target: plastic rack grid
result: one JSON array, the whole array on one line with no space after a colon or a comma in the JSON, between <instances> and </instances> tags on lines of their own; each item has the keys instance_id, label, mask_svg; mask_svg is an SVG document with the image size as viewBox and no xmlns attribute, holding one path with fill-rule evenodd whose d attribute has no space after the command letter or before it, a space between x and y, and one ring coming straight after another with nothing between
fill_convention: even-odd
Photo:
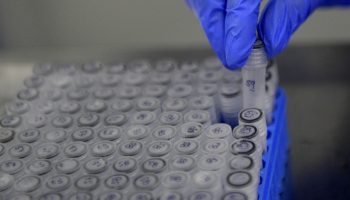
<instances>
[{"instance_id":1,"label":"plastic rack grid","mask_svg":"<svg viewBox=\"0 0 350 200\"><path fill-rule=\"evenodd\" d=\"M287 119L286 116L286 98L282 89L280 87L276 93L276 97L275 105L273 113L273 119L268 127L267 142L267 150L263 156L262 167L260 175L260 184L258 190L258 196L260 200L264 200L287 199L292 198L288 194L288 187L287 189L284 181L287 173L288 149Z\"/></svg>"},{"instance_id":2,"label":"plastic rack grid","mask_svg":"<svg viewBox=\"0 0 350 200\"><path fill-rule=\"evenodd\" d=\"M285 182L287 172L288 152L288 134L287 129L286 106L286 98L283 90L279 88L276 95L276 100L275 107L273 115L273 119L271 123L268 127L267 142L267 150L263 157L263 166L260 177L261 178L260 183L258 190L259 200L270 200L289 199L291 198L290 193L288 186Z\"/></svg>"}]
</instances>

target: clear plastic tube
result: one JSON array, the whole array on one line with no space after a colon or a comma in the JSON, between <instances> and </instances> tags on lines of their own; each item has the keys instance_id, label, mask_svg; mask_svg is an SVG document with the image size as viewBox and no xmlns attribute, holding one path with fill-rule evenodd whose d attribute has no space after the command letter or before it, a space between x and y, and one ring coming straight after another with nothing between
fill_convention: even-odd
<instances>
[{"instance_id":1,"label":"clear plastic tube","mask_svg":"<svg viewBox=\"0 0 350 200\"><path fill-rule=\"evenodd\" d=\"M254 46L251 54L246 64L242 69L243 82L242 86L243 96L243 108L257 108L264 109L265 105L265 87L266 69L268 61L264 48L263 43L258 39L254 45Z\"/></svg>"}]
</instances>

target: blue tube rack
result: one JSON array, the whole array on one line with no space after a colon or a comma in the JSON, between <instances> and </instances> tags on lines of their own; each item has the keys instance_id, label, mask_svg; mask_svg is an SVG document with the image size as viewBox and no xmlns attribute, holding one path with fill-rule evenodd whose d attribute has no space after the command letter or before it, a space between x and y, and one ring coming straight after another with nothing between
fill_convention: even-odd
<instances>
[{"instance_id":1,"label":"blue tube rack","mask_svg":"<svg viewBox=\"0 0 350 200\"><path fill-rule=\"evenodd\" d=\"M286 97L283 90L279 88L276 95L276 99L272 122L268 127L267 140L267 149L263 157L261 173L260 178L260 184L258 190L258 200L287 200L292 198L290 192L291 192L286 183L287 168L288 160L288 139L286 107Z\"/></svg>"}]
</instances>

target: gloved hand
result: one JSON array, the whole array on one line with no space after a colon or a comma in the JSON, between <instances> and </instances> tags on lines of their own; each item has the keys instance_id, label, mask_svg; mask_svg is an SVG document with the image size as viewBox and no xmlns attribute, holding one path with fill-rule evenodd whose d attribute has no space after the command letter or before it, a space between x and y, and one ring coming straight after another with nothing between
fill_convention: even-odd
<instances>
[{"instance_id":1,"label":"gloved hand","mask_svg":"<svg viewBox=\"0 0 350 200\"><path fill-rule=\"evenodd\" d=\"M230 69L235 69L243 66L250 54L253 45L256 39L256 32L257 30L261 40L263 40L268 57L271 58L282 51L286 47L291 36L316 8L325 6L342 5L350 5L350 0L269 0L266 6L259 22L258 23L259 8L261 0L187 0L188 5L194 12L200 21L203 28L211 45L224 65Z\"/></svg>"}]
</instances>

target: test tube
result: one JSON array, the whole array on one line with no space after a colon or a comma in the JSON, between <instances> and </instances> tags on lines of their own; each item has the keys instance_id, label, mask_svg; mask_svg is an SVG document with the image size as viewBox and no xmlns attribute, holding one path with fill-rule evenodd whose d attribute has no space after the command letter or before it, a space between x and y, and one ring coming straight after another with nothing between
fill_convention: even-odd
<instances>
[{"instance_id":1,"label":"test tube","mask_svg":"<svg viewBox=\"0 0 350 200\"><path fill-rule=\"evenodd\" d=\"M256 192L258 181L249 171L235 171L231 173L230 173L227 178L227 182L231 188L239 191L247 195L247 199L257 199L257 192Z\"/></svg>"},{"instance_id":2,"label":"test tube","mask_svg":"<svg viewBox=\"0 0 350 200\"><path fill-rule=\"evenodd\" d=\"M262 144L263 149L266 150L266 146L267 128L265 116L262 110L257 108L246 108L248 109L243 109L239 114L239 124L242 125L253 125L257 128L258 132L258 133L261 137L262 141L258 143Z\"/></svg>"},{"instance_id":3,"label":"test tube","mask_svg":"<svg viewBox=\"0 0 350 200\"><path fill-rule=\"evenodd\" d=\"M175 111L184 113L188 111L188 103L187 99L183 98L171 98L171 97L164 100L162 106L163 111Z\"/></svg>"},{"instance_id":4,"label":"test tube","mask_svg":"<svg viewBox=\"0 0 350 200\"><path fill-rule=\"evenodd\" d=\"M212 121L210 113L208 111L200 110L191 110L186 113L185 113L184 117L184 121L187 122L195 122L200 123L204 125L204 127L206 127L212 124Z\"/></svg>"},{"instance_id":5,"label":"test tube","mask_svg":"<svg viewBox=\"0 0 350 200\"><path fill-rule=\"evenodd\" d=\"M223 83L240 84L241 84L242 80L242 75L241 70L234 70L234 71L226 69L227 68L225 68L221 69L221 70L223 74L223 75L222 79Z\"/></svg>"},{"instance_id":6,"label":"test tube","mask_svg":"<svg viewBox=\"0 0 350 200\"><path fill-rule=\"evenodd\" d=\"M217 122L219 113L216 109L214 103L213 98L208 96L200 95L199 95L189 99L189 104L191 109L196 110L204 110L209 112L211 116L213 122Z\"/></svg>"},{"instance_id":7,"label":"test tube","mask_svg":"<svg viewBox=\"0 0 350 200\"><path fill-rule=\"evenodd\" d=\"M164 59L158 60L155 64L155 70L158 72L167 73L171 72L177 68L177 62L175 60L166 58Z\"/></svg>"},{"instance_id":8,"label":"test tube","mask_svg":"<svg viewBox=\"0 0 350 200\"><path fill-rule=\"evenodd\" d=\"M233 137L236 139L247 139L251 140L261 147L265 148L264 147L264 143L266 139L266 132L259 132L258 128L255 126L251 124L240 124L233 129ZM259 149L258 149L260 156L262 153L263 148L261 148Z\"/></svg>"},{"instance_id":9,"label":"test tube","mask_svg":"<svg viewBox=\"0 0 350 200\"><path fill-rule=\"evenodd\" d=\"M206 68L204 69L218 70L222 68L224 68L221 62L218 58L213 56L214 57L209 57L203 60L202 64L201 62L201 67Z\"/></svg>"},{"instance_id":10,"label":"test tube","mask_svg":"<svg viewBox=\"0 0 350 200\"><path fill-rule=\"evenodd\" d=\"M198 63L192 62L185 62L181 64L180 68L182 72L189 73L196 73L198 71L199 67L197 64Z\"/></svg>"},{"instance_id":11,"label":"test tube","mask_svg":"<svg viewBox=\"0 0 350 200\"><path fill-rule=\"evenodd\" d=\"M242 69L243 82L242 86L243 96L243 108L250 108L254 107L255 108L264 109L265 105L265 87L266 69L268 61L264 48L263 43L259 40L257 40L254 45L252 52L246 64Z\"/></svg>"},{"instance_id":12,"label":"test tube","mask_svg":"<svg viewBox=\"0 0 350 200\"><path fill-rule=\"evenodd\" d=\"M241 94L240 89L237 85L225 84L224 83L221 87L219 97L218 96L219 101L219 105L223 122L229 124L234 127L235 126L236 126L238 122L237 117L241 107L242 107L242 98Z\"/></svg>"},{"instance_id":13,"label":"test tube","mask_svg":"<svg viewBox=\"0 0 350 200\"><path fill-rule=\"evenodd\" d=\"M132 71L133 72L138 73L145 74L151 71L151 65L148 60L139 59L141 60L136 60L132 61L127 64L127 69Z\"/></svg>"}]
</instances>

